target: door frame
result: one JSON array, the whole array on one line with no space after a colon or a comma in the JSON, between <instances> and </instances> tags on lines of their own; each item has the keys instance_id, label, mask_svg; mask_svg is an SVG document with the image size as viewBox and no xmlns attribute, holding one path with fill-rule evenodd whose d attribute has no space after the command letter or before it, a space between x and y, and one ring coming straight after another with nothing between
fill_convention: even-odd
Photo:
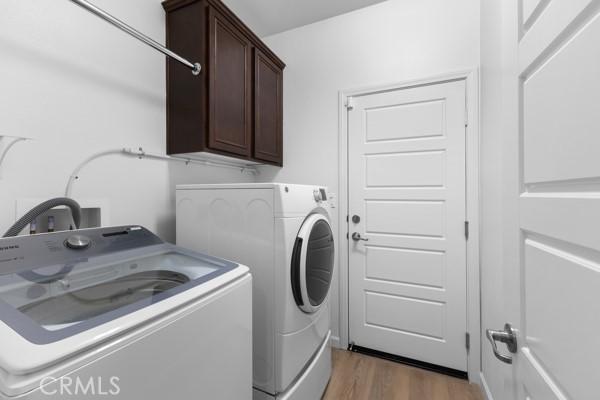
<instances>
[{"instance_id":1,"label":"door frame","mask_svg":"<svg viewBox=\"0 0 600 400\"><path fill-rule=\"evenodd\" d=\"M479 216L480 204L480 185L479 174L480 162L479 69L475 68L426 78L390 84L371 86L339 91L338 117L339 200L338 213L338 250L339 269L340 333L339 341L333 344L346 349L349 344L349 258L348 222L346 218L348 214L348 123L347 106L348 98L407 88L464 80L466 84L466 92L467 112L465 118L468 123L466 129L466 200L467 208L466 213L469 224L469 238L467 242L467 311L467 327L470 338L470 348L468 352L467 369L469 380L476 383L480 382L481 361L480 286L479 246L480 220Z\"/></svg>"}]
</instances>

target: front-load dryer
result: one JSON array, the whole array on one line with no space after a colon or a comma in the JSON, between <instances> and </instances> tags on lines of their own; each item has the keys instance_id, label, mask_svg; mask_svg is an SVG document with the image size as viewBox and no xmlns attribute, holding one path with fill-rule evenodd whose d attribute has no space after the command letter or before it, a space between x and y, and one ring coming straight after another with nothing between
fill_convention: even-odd
<instances>
[{"instance_id":1,"label":"front-load dryer","mask_svg":"<svg viewBox=\"0 0 600 400\"><path fill-rule=\"evenodd\" d=\"M177 244L248 265L253 276L253 337L254 399L315 399L320 398L328 382L331 370L329 293L335 260L335 243L330 221L331 211L326 188L316 186L267 183L259 184L197 185L181 185L177 187Z\"/></svg>"},{"instance_id":2,"label":"front-load dryer","mask_svg":"<svg viewBox=\"0 0 600 400\"><path fill-rule=\"evenodd\" d=\"M189 399L196 398L231 400L251 398L251 275L245 266L177 247L165 242L139 225L111 228L97 228L0 239L0 399L92 399L109 398L135 400Z\"/></svg>"}]
</instances>

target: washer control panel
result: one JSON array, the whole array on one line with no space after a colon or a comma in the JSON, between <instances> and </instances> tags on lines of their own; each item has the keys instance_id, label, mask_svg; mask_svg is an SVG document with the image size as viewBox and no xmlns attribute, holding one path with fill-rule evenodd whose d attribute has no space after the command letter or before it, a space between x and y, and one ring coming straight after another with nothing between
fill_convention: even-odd
<instances>
[{"instance_id":1,"label":"washer control panel","mask_svg":"<svg viewBox=\"0 0 600 400\"><path fill-rule=\"evenodd\" d=\"M143 227L137 226L121 226L117 227L98 228L73 231L65 231L43 234L13 237L0 239L0 272L9 273L55 265L63 265L117 252L164 243L161 239Z\"/></svg>"},{"instance_id":2,"label":"washer control panel","mask_svg":"<svg viewBox=\"0 0 600 400\"><path fill-rule=\"evenodd\" d=\"M90 246L92 240L88 237L83 235L76 234L67 238L64 244L67 247L74 250L82 250Z\"/></svg>"}]
</instances>

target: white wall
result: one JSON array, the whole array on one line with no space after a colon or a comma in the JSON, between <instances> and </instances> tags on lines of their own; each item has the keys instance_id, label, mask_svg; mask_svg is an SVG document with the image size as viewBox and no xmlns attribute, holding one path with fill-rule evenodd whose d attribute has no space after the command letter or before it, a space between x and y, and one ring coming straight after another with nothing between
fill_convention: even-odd
<instances>
[{"instance_id":1,"label":"white wall","mask_svg":"<svg viewBox=\"0 0 600 400\"><path fill-rule=\"evenodd\" d=\"M265 167L259 179L285 182L327 185L333 193L338 193L338 91L345 89L423 78L455 71L476 68L479 64L479 0L390 0L377 5L266 38L266 42L287 64L284 76L284 169ZM334 282L332 311L334 337L339 333L339 304L337 282Z\"/></svg>"},{"instance_id":2,"label":"white wall","mask_svg":"<svg viewBox=\"0 0 600 400\"><path fill-rule=\"evenodd\" d=\"M485 337L485 328L500 329L504 325L503 298L503 262L502 199L503 195L502 170L503 123L502 119L504 74L503 67L503 39L502 35L503 9L502 1L482 1L481 8L481 161L481 214L481 281L482 365L482 380L489 395L501 400L504 386L503 364L494 357L491 347Z\"/></svg>"},{"instance_id":3,"label":"white wall","mask_svg":"<svg viewBox=\"0 0 600 400\"><path fill-rule=\"evenodd\" d=\"M511 179L505 182L505 177L516 173L515 156L510 152L514 150L514 135L506 133L513 132L518 124L515 105L516 93L516 83L514 77L518 75L517 67L518 41L516 30L519 4L513 1L497 2L493 0L484 0L481 9L482 81L481 95L482 107L482 159L483 221L481 263L482 323L483 332L488 328L501 330L509 316L514 300L506 295L505 285L511 283L504 271L515 262L508 256L519 253L515 250L515 236L511 219L515 218L514 209L507 206L513 202L514 194ZM495 358L489 343L485 341L482 345L482 380L486 385L488 399L502 400L508 396L511 377L514 372L510 365L503 363Z\"/></svg>"},{"instance_id":4,"label":"white wall","mask_svg":"<svg viewBox=\"0 0 600 400\"><path fill-rule=\"evenodd\" d=\"M17 144L8 155L0 179L0 231L4 232L15 219L15 200L22 198L48 198L62 195L67 179L76 165L92 154L106 149L143 146L145 150L165 154L165 62L163 56L67 1L29 0L3 0L0 16L0 133L36 137L35 141ZM82 171L81 178L74 186L74 198L103 198L108 200L110 209L110 224L143 224L169 241L174 239L174 183L192 183L254 180L235 171L202 167L187 167L160 162L111 156L93 162ZM94 0L96 4L131 24L160 42L165 42L164 12L158 0Z\"/></svg>"}]
</instances>

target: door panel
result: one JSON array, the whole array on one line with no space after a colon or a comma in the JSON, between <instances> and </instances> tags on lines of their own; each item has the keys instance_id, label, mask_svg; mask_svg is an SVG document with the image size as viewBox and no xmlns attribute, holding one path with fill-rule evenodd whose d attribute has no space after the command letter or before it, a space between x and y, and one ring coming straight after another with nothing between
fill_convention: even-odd
<instances>
[{"instance_id":1,"label":"door panel","mask_svg":"<svg viewBox=\"0 0 600 400\"><path fill-rule=\"evenodd\" d=\"M518 349L513 358L513 369L507 399L566 399L589 400L599 398L596 384L600 379L600 370L593 364L600 356L598 289L600 285L600 159L598 150L600 146L598 111L600 84L600 1L580 0L548 0L541 2L542 11L534 12L527 26L506 26L520 33L518 43L514 45L516 70L508 117L516 121L505 150L507 189L510 194L506 202L508 246L506 250L506 274L508 314L518 333ZM513 0L514 13L518 13L519 2Z\"/></svg>"},{"instance_id":2,"label":"door panel","mask_svg":"<svg viewBox=\"0 0 600 400\"><path fill-rule=\"evenodd\" d=\"M553 243L545 238L528 238L525 242L524 256L525 276L523 276L525 325L523 329L527 336L527 345L530 355L551 372L555 382L567 385L565 389L574 394L598 377L595 368L573 368L589 357L591 349L600 349L600 343L596 326L589 321L596 321L600 312L600 304L597 300L600 286L600 264L582 257L576 249L566 247L560 243ZM557 293L564 294L557 297Z\"/></svg>"},{"instance_id":3,"label":"door panel","mask_svg":"<svg viewBox=\"0 0 600 400\"><path fill-rule=\"evenodd\" d=\"M255 49L254 60L254 102L255 106L254 111L254 158L279 164L282 163L283 118L282 101L282 87L283 83L282 79L283 71L258 49Z\"/></svg>"},{"instance_id":4,"label":"door panel","mask_svg":"<svg viewBox=\"0 0 600 400\"><path fill-rule=\"evenodd\" d=\"M251 146L251 43L229 20L214 9L209 8L210 31L209 38L209 50L211 54L210 60L209 83L210 108L208 145L212 149L243 155L250 156Z\"/></svg>"},{"instance_id":5,"label":"door panel","mask_svg":"<svg viewBox=\"0 0 600 400\"><path fill-rule=\"evenodd\" d=\"M415 235L441 238L444 234L445 204L443 201L416 201L390 200L382 201L365 199L365 217L366 233L370 234Z\"/></svg>"},{"instance_id":6,"label":"door panel","mask_svg":"<svg viewBox=\"0 0 600 400\"><path fill-rule=\"evenodd\" d=\"M522 23L524 27L530 26L534 20L536 15L543 7L547 2L547 0L522 0L521 5L521 13Z\"/></svg>"},{"instance_id":7,"label":"door panel","mask_svg":"<svg viewBox=\"0 0 600 400\"><path fill-rule=\"evenodd\" d=\"M409 283L440 288L444 288L445 264L445 252L426 250L415 250L399 248L393 248L373 246L369 246L366 251L366 272L365 276L367 279L378 280L401 283ZM386 267L392 264L397 264L397 268L390 269Z\"/></svg>"},{"instance_id":8,"label":"door panel","mask_svg":"<svg viewBox=\"0 0 600 400\"><path fill-rule=\"evenodd\" d=\"M444 328L444 304L440 302L427 301L403 296L399 296L367 291L365 295L366 314L366 324L372 326L382 328L385 330L397 331L403 334L420 335L431 338L443 340Z\"/></svg>"},{"instance_id":9,"label":"door panel","mask_svg":"<svg viewBox=\"0 0 600 400\"><path fill-rule=\"evenodd\" d=\"M572 39L565 47L561 49L544 65L523 82L524 154L524 184L530 184L600 177L600 164L598 160L598 150L600 146L600 136L598 132L598 108L600 104L600 79L596 79L600 70L600 51L594 51L600 39L600 19L595 19ZM584 89L586 95L581 97Z\"/></svg>"},{"instance_id":10,"label":"door panel","mask_svg":"<svg viewBox=\"0 0 600 400\"><path fill-rule=\"evenodd\" d=\"M424 152L391 153L381 154L366 155L366 183L369 188L378 187L442 187L444 183L445 151L428 151ZM391 176L388 172L392 170L397 172Z\"/></svg>"},{"instance_id":11,"label":"door panel","mask_svg":"<svg viewBox=\"0 0 600 400\"><path fill-rule=\"evenodd\" d=\"M367 125L367 142L390 140L397 140L441 136L444 132L444 123L443 119L444 109L444 102L440 100L434 100L416 103L401 104L388 107L376 108L368 112L366 121Z\"/></svg>"},{"instance_id":12,"label":"door panel","mask_svg":"<svg viewBox=\"0 0 600 400\"><path fill-rule=\"evenodd\" d=\"M527 25L516 28L520 34L521 38L518 49L518 62L520 73L529 70L539 64L540 58L544 52L551 49L556 50L557 39L563 40L580 26L582 21L576 21L583 13L588 13L593 10L584 11L590 7L596 7L597 0L543 0L542 6L543 10L529 20Z\"/></svg>"},{"instance_id":13,"label":"door panel","mask_svg":"<svg viewBox=\"0 0 600 400\"><path fill-rule=\"evenodd\" d=\"M365 241L350 240L349 269L350 340L357 345L463 371L467 369L467 354L465 346L466 318L466 240L464 234L465 209L465 81L455 81L356 97L349 118L349 215L358 215L362 219L357 223L349 222L351 233L359 233Z\"/></svg>"},{"instance_id":14,"label":"door panel","mask_svg":"<svg viewBox=\"0 0 600 400\"><path fill-rule=\"evenodd\" d=\"M528 350L523 350L522 354L523 358L521 366L521 372L523 381L527 382L526 388L523 390L522 397L519 397L527 400L565 400L565 397L563 396L548 383L552 381L552 378L548 376L543 376L540 372L542 369L538 362L534 359Z\"/></svg>"},{"instance_id":15,"label":"door panel","mask_svg":"<svg viewBox=\"0 0 600 400\"><path fill-rule=\"evenodd\" d=\"M520 200L521 218L521 228L527 232L539 232L549 237L562 240L568 243L574 243L600 252L600 241L596 238L600 238L600 209L598 205L598 197L592 193L571 193L559 192L555 193L523 193Z\"/></svg>"}]
</instances>

